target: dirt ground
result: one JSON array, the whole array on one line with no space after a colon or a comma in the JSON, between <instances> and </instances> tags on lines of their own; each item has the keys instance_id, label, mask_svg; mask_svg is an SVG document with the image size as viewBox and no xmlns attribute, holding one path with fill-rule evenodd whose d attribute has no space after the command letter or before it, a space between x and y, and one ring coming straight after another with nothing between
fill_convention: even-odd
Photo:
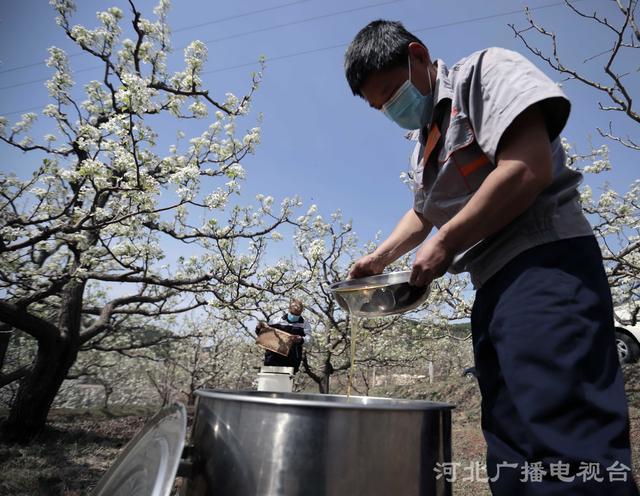
<instances>
[{"instance_id":1,"label":"dirt ground","mask_svg":"<svg viewBox=\"0 0 640 496\"><path fill-rule=\"evenodd\" d=\"M146 409L125 410L120 408L110 413L99 411L54 411L50 418L50 428L31 444L24 446L0 442L0 495L33 496L76 496L88 494L128 441L144 424L153 411ZM443 381L422 390L414 385L387 391L377 391L375 393L451 402L457 405L453 415L452 438L453 461L460 463L457 479L453 486L454 496L481 496L490 494L487 484L476 479L471 471L484 461L485 444L480 428L480 398L477 386L474 380L460 378L449 382ZM631 444L633 449L635 479L640 481L640 364L624 367L631 418Z\"/></svg>"},{"instance_id":2,"label":"dirt ground","mask_svg":"<svg viewBox=\"0 0 640 496\"><path fill-rule=\"evenodd\" d=\"M98 410L88 410L81 413L74 411L59 411L51 413L49 429L28 445L8 444L0 441L0 495L33 496L76 496L88 494L125 445L144 424L152 413L149 409L138 409L134 411L119 409L113 416Z\"/></svg>"}]
</instances>

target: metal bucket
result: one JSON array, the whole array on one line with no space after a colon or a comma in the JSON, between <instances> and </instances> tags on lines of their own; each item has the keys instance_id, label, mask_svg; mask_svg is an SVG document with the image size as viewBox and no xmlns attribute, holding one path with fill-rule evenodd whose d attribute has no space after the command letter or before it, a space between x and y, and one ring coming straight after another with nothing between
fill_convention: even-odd
<instances>
[{"instance_id":1,"label":"metal bucket","mask_svg":"<svg viewBox=\"0 0 640 496\"><path fill-rule=\"evenodd\" d=\"M193 496L211 494L217 496L300 496L451 495L451 487L443 477L438 478L437 465L451 461L451 405L424 401L398 400L381 398L328 395L204 390L197 392L198 400L192 436L194 469L182 494Z\"/></svg>"}]
</instances>

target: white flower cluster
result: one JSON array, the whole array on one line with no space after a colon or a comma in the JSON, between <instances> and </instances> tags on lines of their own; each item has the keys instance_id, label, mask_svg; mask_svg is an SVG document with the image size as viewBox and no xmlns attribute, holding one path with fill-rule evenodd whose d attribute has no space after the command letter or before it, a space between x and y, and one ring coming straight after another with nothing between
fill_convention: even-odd
<instances>
[{"instance_id":1,"label":"white flower cluster","mask_svg":"<svg viewBox=\"0 0 640 496\"><path fill-rule=\"evenodd\" d=\"M618 198L618 196L616 192L610 189L608 189L603 192L598 201L598 207L601 209L606 209L610 207L615 203Z\"/></svg>"},{"instance_id":2,"label":"white flower cluster","mask_svg":"<svg viewBox=\"0 0 640 496\"><path fill-rule=\"evenodd\" d=\"M224 107L230 112L236 115L243 115L247 114L250 109L250 100L245 98L241 100L234 94L228 91L225 96L225 100Z\"/></svg>"},{"instance_id":3,"label":"white flower cluster","mask_svg":"<svg viewBox=\"0 0 640 496\"><path fill-rule=\"evenodd\" d=\"M12 129L12 133L17 134L23 133L29 131L33 124L37 119L37 115L34 113L26 113L22 115L22 119L13 125Z\"/></svg>"},{"instance_id":4,"label":"white flower cluster","mask_svg":"<svg viewBox=\"0 0 640 496\"><path fill-rule=\"evenodd\" d=\"M75 2L72 0L50 0L50 5L53 6L56 11L62 16L67 16L75 12L76 8ZM62 21L58 20L58 24Z\"/></svg>"},{"instance_id":5,"label":"white flower cluster","mask_svg":"<svg viewBox=\"0 0 640 496\"><path fill-rule=\"evenodd\" d=\"M103 26L95 31L95 38L98 39L102 47L111 47L120 35L121 31L119 24L120 20L123 18L123 14L122 10L116 7L111 7L105 11L96 13L97 18Z\"/></svg>"},{"instance_id":6,"label":"white flower cluster","mask_svg":"<svg viewBox=\"0 0 640 496\"><path fill-rule=\"evenodd\" d=\"M324 257L326 250L325 243L323 239L314 239L308 247L308 253L309 257L313 260L317 260Z\"/></svg>"},{"instance_id":7,"label":"white flower cluster","mask_svg":"<svg viewBox=\"0 0 640 496\"><path fill-rule=\"evenodd\" d=\"M91 48L93 47L97 40L97 37L93 31L81 25L76 25L71 28L71 36L75 39L78 44Z\"/></svg>"},{"instance_id":8,"label":"white flower cluster","mask_svg":"<svg viewBox=\"0 0 640 496\"><path fill-rule=\"evenodd\" d=\"M302 225L307 226L318 211L318 208L316 204L312 204L307 211L305 215L300 216L297 218L297 222Z\"/></svg>"},{"instance_id":9,"label":"white flower cluster","mask_svg":"<svg viewBox=\"0 0 640 496\"><path fill-rule=\"evenodd\" d=\"M225 208L229 198L229 193L218 187L218 189L204 198L204 204L210 209L221 209Z\"/></svg>"},{"instance_id":10,"label":"white flower cluster","mask_svg":"<svg viewBox=\"0 0 640 496\"><path fill-rule=\"evenodd\" d=\"M92 80L84 86L85 94L87 95L87 99L82 104L83 108L92 115L96 116L109 113L112 111L112 104L110 96L106 92L102 82L96 80Z\"/></svg>"},{"instance_id":11,"label":"white flower cluster","mask_svg":"<svg viewBox=\"0 0 640 496\"><path fill-rule=\"evenodd\" d=\"M207 57L207 48L205 44L200 41L196 40L184 49L185 63L186 67L184 71L175 73L171 79L171 85L174 87L184 91L190 91L195 88L198 89L202 83L200 75Z\"/></svg>"},{"instance_id":12,"label":"white flower cluster","mask_svg":"<svg viewBox=\"0 0 640 496\"><path fill-rule=\"evenodd\" d=\"M122 76L123 84L116 93L116 99L120 105L134 113L142 113L157 110L157 105L153 103L153 99L157 94L157 90L153 89L148 86L148 80L142 78L135 74L127 73Z\"/></svg>"},{"instance_id":13,"label":"white flower cluster","mask_svg":"<svg viewBox=\"0 0 640 496\"><path fill-rule=\"evenodd\" d=\"M153 10L154 14L159 17L162 17L166 15L170 9L171 4L169 0L160 0L158 4Z\"/></svg>"},{"instance_id":14,"label":"white flower cluster","mask_svg":"<svg viewBox=\"0 0 640 496\"><path fill-rule=\"evenodd\" d=\"M593 193L591 187L587 184L586 187L585 185L580 193L580 200L583 205L591 203L593 197Z\"/></svg>"},{"instance_id":15,"label":"white flower cluster","mask_svg":"<svg viewBox=\"0 0 640 496\"><path fill-rule=\"evenodd\" d=\"M584 167L583 171L586 173L593 173L595 174L610 170L611 170L611 164L607 157L606 159L598 160L593 161L590 165Z\"/></svg>"},{"instance_id":16,"label":"white flower cluster","mask_svg":"<svg viewBox=\"0 0 640 496\"><path fill-rule=\"evenodd\" d=\"M47 66L56 69L51 79L47 81L46 85L50 96L61 101L66 102L68 98L67 93L72 87L74 82L70 74L66 53L62 49L55 47L49 47L49 53L50 55L47 61Z\"/></svg>"},{"instance_id":17,"label":"white flower cluster","mask_svg":"<svg viewBox=\"0 0 640 496\"><path fill-rule=\"evenodd\" d=\"M82 161L75 175L77 177L91 178L92 179L96 177L102 173L105 169L104 164L97 160L87 159Z\"/></svg>"},{"instance_id":18,"label":"white flower cluster","mask_svg":"<svg viewBox=\"0 0 640 496\"><path fill-rule=\"evenodd\" d=\"M206 44L198 40L194 40L184 49L184 56L186 65L188 71L197 73L201 71L205 62L207 61L208 52Z\"/></svg>"},{"instance_id":19,"label":"white flower cluster","mask_svg":"<svg viewBox=\"0 0 640 496\"><path fill-rule=\"evenodd\" d=\"M200 101L195 101L189 106L189 110L196 119L204 118L208 116L208 110L207 105Z\"/></svg>"},{"instance_id":20,"label":"white flower cluster","mask_svg":"<svg viewBox=\"0 0 640 496\"><path fill-rule=\"evenodd\" d=\"M233 163L225 168L225 174L228 178L233 179L244 179L246 176L244 168L238 163Z\"/></svg>"},{"instance_id":21,"label":"white flower cluster","mask_svg":"<svg viewBox=\"0 0 640 496\"><path fill-rule=\"evenodd\" d=\"M261 194L257 194L259 195L256 195L256 199L260 204L260 210L264 213L271 213L274 200L275 199L271 196L266 196Z\"/></svg>"},{"instance_id":22,"label":"white flower cluster","mask_svg":"<svg viewBox=\"0 0 640 496\"><path fill-rule=\"evenodd\" d=\"M243 145L247 147L250 152L253 152L256 144L259 144L260 140L260 131L261 131L259 127L253 127L243 138Z\"/></svg>"}]
</instances>

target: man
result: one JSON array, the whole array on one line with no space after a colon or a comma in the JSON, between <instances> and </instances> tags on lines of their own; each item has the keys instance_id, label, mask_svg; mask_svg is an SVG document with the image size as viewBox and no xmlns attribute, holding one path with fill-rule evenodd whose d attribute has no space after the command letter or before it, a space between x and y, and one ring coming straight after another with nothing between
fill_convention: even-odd
<instances>
[{"instance_id":1,"label":"man","mask_svg":"<svg viewBox=\"0 0 640 496\"><path fill-rule=\"evenodd\" d=\"M639 494L632 477L627 404L615 348L611 297L597 242L581 209L577 188L582 175L567 168L559 136L567 120L571 105L560 89L537 68L517 53L495 47L477 52L449 68L440 60L432 61L427 47L399 23L379 20L369 24L356 35L345 55L345 73L352 91L409 132L409 138L417 141L411 160L414 202L386 240L372 253L355 262L349 276L360 277L381 273L386 265L418 246L410 282L421 287L447 272L468 272L477 291L471 319L476 370L482 395L482 426L487 445L487 468L493 495L553 494L584 495ZM438 231L427 239L434 225Z\"/></svg>"},{"instance_id":2,"label":"man","mask_svg":"<svg viewBox=\"0 0 640 496\"><path fill-rule=\"evenodd\" d=\"M296 374L298 370L302 359L303 346L308 348L311 343L311 330L309 325L301 315L304 308L302 301L298 299L292 299L289 305L288 312L283 313L280 320L267 324L264 322L259 322L256 328L256 334L260 334L267 326L273 328L278 329L293 335L293 344L287 357L268 350L265 352L264 363L265 366L272 366L293 367Z\"/></svg>"}]
</instances>

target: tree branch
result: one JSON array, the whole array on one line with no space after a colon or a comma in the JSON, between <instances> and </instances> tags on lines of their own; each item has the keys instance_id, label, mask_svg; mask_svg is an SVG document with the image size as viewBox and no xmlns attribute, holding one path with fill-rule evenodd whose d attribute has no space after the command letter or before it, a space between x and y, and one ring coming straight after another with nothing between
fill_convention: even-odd
<instances>
[{"instance_id":1,"label":"tree branch","mask_svg":"<svg viewBox=\"0 0 640 496\"><path fill-rule=\"evenodd\" d=\"M30 335L40 342L50 342L56 339L60 336L60 330L54 325L45 320L30 313L23 307L19 307L6 301L0 300L0 322L3 322L13 327L21 330Z\"/></svg>"},{"instance_id":2,"label":"tree branch","mask_svg":"<svg viewBox=\"0 0 640 496\"><path fill-rule=\"evenodd\" d=\"M5 386L20 379L29 373L31 368L29 365L25 365L7 374L0 375L0 388Z\"/></svg>"}]
</instances>

